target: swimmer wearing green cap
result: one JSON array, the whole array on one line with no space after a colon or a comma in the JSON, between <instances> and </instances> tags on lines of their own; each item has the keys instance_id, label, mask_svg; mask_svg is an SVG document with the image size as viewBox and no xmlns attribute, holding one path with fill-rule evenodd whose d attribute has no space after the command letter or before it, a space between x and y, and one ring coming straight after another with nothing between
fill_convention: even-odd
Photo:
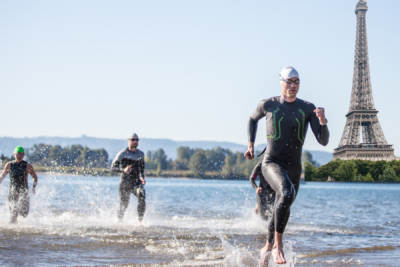
<instances>
[{"instance_id":1,"label":"swimmer wearing green cap","mask_svg":"<svg viewBox=\"0 0 400 267\"><path fill-rule=\"evenodd\" d=\"M9 172L10 174L10 187L8 197L9 207L11 215L10 223L17 223L17 219L18 215L25 217L27 217L29 212L29 204L30 200L29 196L28 175L29 173L31 175L34 181L32 191L34 195L38 181L38 177L32 165L27 162L23 160L25 153L24 149L20 146L17 146L14 150L14 154L15 160L7 163L4 168L0 176L0 185Z\"/></svg>"}]
</instances>

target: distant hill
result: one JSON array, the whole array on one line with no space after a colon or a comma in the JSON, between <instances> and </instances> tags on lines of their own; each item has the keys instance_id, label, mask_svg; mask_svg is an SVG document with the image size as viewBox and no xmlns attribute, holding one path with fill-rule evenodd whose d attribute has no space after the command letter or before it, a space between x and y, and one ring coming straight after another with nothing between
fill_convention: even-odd
<instances>
[{"instance_id":1,"label":"distant hill","mask_svg":"<svg viewBox=\"0 0 400 267\"><path fill-rule=\"evenodd\" d=\"M24 138L0 137L0 153L9 156L12 154L13 149L17 146L21 146L25 148L30 148L35 144L44 143L54 145L59 145L63 147L78 144L95 149L103 148L108 151L110 159L113 159L119 151L127 147L127 140L121 139L112 139L89 137L84 135L81 137L74 138L58 137L46 137ZM187 146L193 148L211 149L219 146L226 149L233 151L245 152L247 147L248 146L229 142L205 141L175 141L168 139L162 139L140 138L139 150L140 149L144 151L155 150L162 148L170 158L175 159L176 157L176 149L181 146ZM317 162L322 165L327 163L333 158L332 153L317 151L309 151ZM254 148L258 151L262 151L265 147L265 145L259 145Z\"/></svg>"}]
</instances>

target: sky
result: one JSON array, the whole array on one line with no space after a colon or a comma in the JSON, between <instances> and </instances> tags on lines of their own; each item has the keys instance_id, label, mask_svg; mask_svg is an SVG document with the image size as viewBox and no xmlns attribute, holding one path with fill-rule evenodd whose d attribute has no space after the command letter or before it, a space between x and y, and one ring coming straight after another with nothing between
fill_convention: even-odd
<instances>
[{"instance_id":1,"label":"sky","mask_svg":"<svg viewBox=\"0 0 400 267\"><path fill-rule=\"evenodd\" d=\"M329 144L325 147L320 146L310 130L304 148L332 152L338 145L343 131L351 96L356 26L356 16L354 12L357 0L322 1L318 0L289 0L285 1L259 0L250 1L226 0L178 0L120 1L88 0L49 1L38 0L34 1L0 1L0 114L0 136L21 137L53 136L76 137L84 135L103 138L126 138L132 131L144 138L166 138L178 141L199 140L224 141L247 144L247 120L260 100L280 95L279 72L286 66L293 66L300 72L301 82L298 97L325 108L331 135ZM396 155L400 156L400 140L397 136L397 107L400 94L398 78L400 55L399 18L400 1L386 0L369 0L368 4L367 23L371 77L375 105L382 128L389 143L394 145ZM265 120L260 120L256 144L266 143Z\"/></svg>"}]
</instances>

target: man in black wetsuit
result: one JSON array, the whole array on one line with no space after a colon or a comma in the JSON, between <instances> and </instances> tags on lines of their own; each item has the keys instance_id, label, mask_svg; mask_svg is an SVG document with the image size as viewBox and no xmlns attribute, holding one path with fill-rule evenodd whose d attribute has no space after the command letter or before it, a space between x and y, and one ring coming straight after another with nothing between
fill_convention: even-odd
<instances>
[{"instance_id":1,"label":"man in black wetsuit","mask_svg":"<svg viewBox=\"0 0 400 267\"><path fill-rule=\"evenodd\" d=\"M271 250L275 263L281 264L286 262L284 258L282 239L283 234L290 215L290 208L294 201L299 188L301 169L301 157L303 145L309 124L318 142L324 146L328 144L329 136L329 132L326 124L327 122L323 108L316 108L314 104L307 102L296 97L299 89L300 83L298 72L293 67L285 67L280 74L281 86L281 96L274 97L261 101L254 112L250 115L248 126L248 136L249 140L248 149L244 155L248 159L252 160L254 157L254 144L258 122L262 117L267 117L267 146L262 165L262 173L268 183L276 193L276 197L273 214L269 227L268 239L265 246L260 252L262 255Z\"/></svg>"},{"instance_id":2,"label":"man in black wetsuit","mask_svg":"<svg viewBox=\"0 0 400 267\"><path fill-rule=\"evenodd\" d=\"M17 219L18 215L25 217L27 217L29 212L29 206L30 202L28 180L28 174L30 174L34 181L32 191L34 195L38 181L38 177L32 165L27 162L23 160L25 153L23 147L17 146L14 151L15 160L8 162L5 166L3 171L0 176L0 185L9 172L10 174L10 185L8 197L9 207L11 215L10 223L17 223Z\"/></svg>"},{"instance_id":3,"label":"man in black wetsuit","mask_svg":"<svg viewBox=\"0 0 400 267\"><path fill-rule=\"evenodd\" d=\"M123 150L118 153L111 166L111 170L114 172L122 172L119 187L120 208L118 211L118 219L121 221L124 216L125 211L128 206L130 198L130 194L133 193L138 199L138 205L137 209L139 222L142 221L146 208L145 197L145 191L144 186L146 182L144 172L145 167L144 154L143 152L137 149L139 140L138 135L134 133L129 138L128 148Z\"/></svg>"},{"instance_id":4,"label":"man in black wetsuit","mask_svg":"<svg viewBox=\"0 0 400 267\"><path fill-rule=\"evenodd\" d=\"M257 203L255 211L256 214L260 214L260 216L263 220L267 220L271 217L272 213L272 209L274 204L275 198L275 192L267 182L264 177L262 173L262 167L261 169L262 162L256 165L251 174L249 180L253 187L256 191L256 197ZM258 175L259 179L259 186L254 182Z\"/></svg>"}]
</instances>

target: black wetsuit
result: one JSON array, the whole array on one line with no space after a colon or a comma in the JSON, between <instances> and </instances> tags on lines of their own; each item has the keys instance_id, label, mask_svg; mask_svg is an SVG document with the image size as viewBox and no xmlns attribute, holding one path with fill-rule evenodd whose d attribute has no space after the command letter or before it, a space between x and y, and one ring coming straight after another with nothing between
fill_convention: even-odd
<instances>
[{"instance_id":1,"label":"black wetsuit","mask_svg":"<svg viewBox=\"0 0 400 267\"><path fill-rule=\"evenodd\" d=\"M262 163L258 163L253 170L249 180L255 190L257 190L258 186L262 188L261 193L257 194L256 195L257 202L258 206L258 211L260 215L263 220L267 220L272 216L272 212L275 200L275 192L268 183L264 177L262 173L262 169L261 167ZM256 179L258 175L259 179L259 186L255 183L255 179Z\"/></svg>"},{"instance_id":2,"label":"black wetsuit","mask_svg":"<svg viewBox=\"0 0 400 267\"><path fill-rule=\"evenodd\" d=\"M121 219L123 218L125 211L128 206L130 198L130 194L133 193L138 199L138 208L137 206L138 216L140 221L142 220L145 212L146 207L145 198L145 190L140 180L141 177L144 178L144 171L145 167L144 154L142 151L138 150L134 153L127 148L119 152L112 164L111 170L114 172L122 172L119 186L120 208L118 212L118 218ZM129 173L124 173L123 171L125 167L132 165L132 171Z\"/></svg>"},{"instance_id":3,"label":"black wetsuit","mask_svg":"<svg viewBox=\"0 0 400 267\"><path fill-rule=\"evenodd\" d=\"M294 201L298 191L299 187L301 171L301 157L303 145L309 124L318 142L323 145L327 145L329 138L329 132L326 125L321 125L318 118L314 112L316 108L314 104L298 99L293 102L286 102L280 96L262 100L250 117L248 125L248 132L249 142L255 142L258 121L265 116L267 117L267 146L262 165L262 172L267 181L276 193L276 198L273 215L269 228L269 232L268 239L269 243L274 243L274 232L283 233L290 215L290 207Z\"/></svg>"},{"instance_id":4,"label":"black wetsuit","mask_svg":"<svg viewBox=\"0 0 400 267\"><path fill-rule=\"evenodd\" d=\"M29 209L30 199L29 194L28 179L27 162L25 161L18 162L14 160L10 162L10 187L8 197L9 204L9 208L11 213L11 222L15 222L19 214L25 218L29 213Z\"/></svg>"}]
</instances>

